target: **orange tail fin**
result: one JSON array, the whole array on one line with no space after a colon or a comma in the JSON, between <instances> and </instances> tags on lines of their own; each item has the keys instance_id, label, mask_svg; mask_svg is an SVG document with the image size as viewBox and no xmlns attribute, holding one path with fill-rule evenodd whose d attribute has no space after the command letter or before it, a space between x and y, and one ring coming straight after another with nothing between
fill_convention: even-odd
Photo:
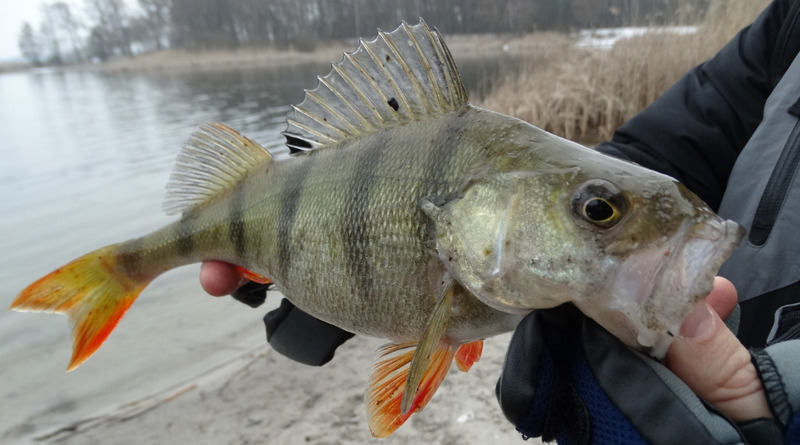
<instances>
[{"instance_id":1,"label":"orange tail fin","mask_svg":"<svg viewBox=\"0 0 800 445\"><path fill-rule=\"evenodd\" d=\"M426 369L415 398L409 410L403 415L401 406L411 362L416 350L415 343L387 345L380 350L378 360L373 366L365 401L370 430L374 437L387 437L403 424L414 412L421 411L432 397L447 374L456 351L455 347L442 342L433 353L430 366Z\"/></svg>"},{"instance_id":2,"label":"orange tail fin","mask_svg":"<svg viewBox=\"0 0 800 445\"><path fill-rule=\"evenodd\" d=\"M20 293L9 308L18 311L62 313L69 317L73 325L73 356L66 371L75 369L98 349L142 290L149 284L149 280L143 282L129 277L118 264L119 245L111 245L85 255L54 271L30 285Z\"/></svg>"}]
</instances>

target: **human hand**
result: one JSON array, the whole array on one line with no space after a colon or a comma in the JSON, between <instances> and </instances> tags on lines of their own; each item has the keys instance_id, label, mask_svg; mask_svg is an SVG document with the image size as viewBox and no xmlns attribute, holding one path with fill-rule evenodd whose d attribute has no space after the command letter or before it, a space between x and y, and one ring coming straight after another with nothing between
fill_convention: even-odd
<instances>
[{"instance_id":1,"label":"human hand","mask_svg":"<svg viewBox=\"0 0 800 445\"><path fill-rule=\"evenodd\" d=\"M200 281L203 289L209 294L217 297L231 294L249 281L245 278L241 277L233 265L219 261L206 261L202 263L200 273Z\"/></svg>"},{"instance_id":2,"label":"human hand","mask_svg":"<svg viewBox=\"0 0 800 445\"><path fill-rule=\"evenodd\" d=\"M742 422L753 419L771 417L763 387L749 352L726 326L722 320L730 315L737 303L737 294L732 282L718 276L714 282L714 288L707 298L699 303L681 326L680 333L669 349L665 362L666 366L700 397L736 422Z\"/></svg>"},{"instance_id":3,"label":"human hand","mask_svg":"<svg viewBox=\"0 0 800 445\"><path fill-rule=\"evenodd\" d=\"M523 435L557 441L562 444L637 443L744 443L740 427L748 420L770 417L770 411L758 376L747 351L720 320L719 313L727 317L736 302L735 290L728 280L717 279L712 292L687 319L665 361L675 374L658 362L633 351L571 305L565 305L552 309L535 311L520 323L511 342L502 374L497 386L497 396L504 413ZM753 423L767 428L757 430L767 440L762 443L780 443L780 431L772 421L759 420Z\"/></svg>"}]
</instances>

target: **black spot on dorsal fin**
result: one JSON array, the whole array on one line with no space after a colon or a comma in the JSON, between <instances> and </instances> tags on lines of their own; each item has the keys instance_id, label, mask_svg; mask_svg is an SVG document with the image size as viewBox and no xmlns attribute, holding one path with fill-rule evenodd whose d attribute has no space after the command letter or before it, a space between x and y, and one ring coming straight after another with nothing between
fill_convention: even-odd
<instances>
[{"instance_id":1,"label":"black spot on dorsal fin","mask_svg":"<svg viewBox=\"0 0 800 445\"><path fill-rule=\"evenodd\" d=\"M305 140L292 136L288 134L285 134L286 140L286 144L290 150L290 153L293 154L300 152L309 150L312 148L312 144Z\"/></svg>"},{"instance_id":2,"label":"black spot on dorsal fin","mask_svg":"<svg viewBox=\"0 0 800 445\"><path fill-rule=\"evenodd\" d=\"M362 42L356 51L345 54L340 62L333 64L331 72L320 78L316 89L306 91L305 99L293 108L283 133L287 138L287 144L292 152L313 150L325 146L335 145L350 138L380 131L388 127L397 126L457 111L469 103L455 63L440 34L420 20L419 24L410 26L404 22L391 33L380 31L374 40Z\"/></svg>"}]
</instances>

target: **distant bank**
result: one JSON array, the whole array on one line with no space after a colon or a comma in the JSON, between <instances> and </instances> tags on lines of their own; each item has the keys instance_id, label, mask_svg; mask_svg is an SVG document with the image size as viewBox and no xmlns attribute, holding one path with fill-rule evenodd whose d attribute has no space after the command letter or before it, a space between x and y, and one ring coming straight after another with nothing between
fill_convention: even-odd
<instances>
[{"instance_id":1,"label":"distant bank","mask_svg":"<svg viewBox=\"0 0 800 445\"><path fill-rule=\"evenodd\" d=\"M294 49L283 50L267 47L255 47L232 50L189 51L172 49L137 55L131 58L125 57L118 57L103 63L89 63L81 65L65 65L60 68L71 70L75 69L98 70L110 74L127 74L183 70L215 70L268 67L313 62L332 62L340 60L343 52L356 50L358 44L356 39L344 41L336 41L317 44L312 51L301 51ZM444 35L445 39L456 60L502 53L518 55L534 50L544 45L552 45L552 37L558 33L542 33L507 35L496 34ZM0 73L34 68L29 64L14 62L0 62ZM571 39L565 34L560 34L559 41L563 42Z\"/></svg>"}]
</instances>

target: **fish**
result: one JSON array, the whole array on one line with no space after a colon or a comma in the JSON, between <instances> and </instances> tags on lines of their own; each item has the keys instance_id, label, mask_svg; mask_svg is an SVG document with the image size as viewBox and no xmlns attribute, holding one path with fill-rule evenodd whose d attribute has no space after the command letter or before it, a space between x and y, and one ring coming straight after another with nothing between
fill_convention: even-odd
<instances>
[{"instance_id":1,"label":"fish","mask_svg":"<svg viewBox=\"0 0 800 445\"><path fill-rule=\"evenodd\" d=\"M72 324L73 352L67 370L73 370L95 353L145 287L166 270L213 259L234 264L249 277L271 283L302 311L353 333L389 339L379 350L369 374L364 402L370 430L375 437L387 437L429 402L454 362L465 372L480 358L484 338L511 331L528 312L571 302L631 347L662 357L680 323L696 302L710 291L713 275L743 235L735 222L723 220L675 179L608 156L546 132L521 120L474 106L469 102L454 60L440 33L422 21L379 34L344 56L290 112L283 135L292 155L274 156L256 142L221 123L203 123L182 148L167 186L164 210L178 219L155 232L95 250L53 271L25 288L10 305L13 310L67 314Z\"/></svg>"}]
</instances>

